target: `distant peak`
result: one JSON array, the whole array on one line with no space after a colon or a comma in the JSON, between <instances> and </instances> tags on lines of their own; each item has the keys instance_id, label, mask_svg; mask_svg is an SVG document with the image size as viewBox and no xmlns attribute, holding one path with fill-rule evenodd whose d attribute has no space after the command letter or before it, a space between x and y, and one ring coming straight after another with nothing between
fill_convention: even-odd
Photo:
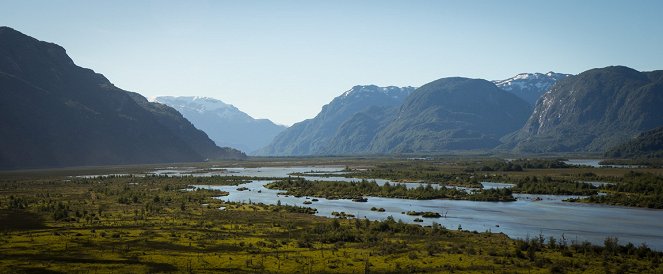
<instances>
[{"instance_id":1,"label":"distant peak","mask_svg":"<svg viewBox=\"0 0 663 274\"><path fill-rule=\"evenodd\" d=\"M0 26L0 34L3 33L7 32L8 33L19 33L23 35L22 33L10 27L6 26Z\"/></svg>"},{"instance_id":2,"label":"distant peak","mask_svg":"<svg viewBox=\"0 0 663 274\"><path fill-rule=\"evenodd\" d=\"M491 81L499 86L511 85L516 82L531 81L547 82L552 81L556 81L564 78L572 74L567 74L552 72L554 71L550 71L544 74L536 72L537 73L520 73L510 78L502 80L497 80Z\"/></svg>"},{"instance_id":3,"label":"distant peak","mask_svg":"<svg viewBox=\"0 0 663 274\"><path fill-rule=\"evenodd\" d=\"M171 106L183 108L193 109L199 112L215 110L224 109L238 110L236 107L230 104L227 104L221 100L209 97L199 96L160 96L153 99L156 100L155 101L166 104Z\"/></svg>"},{"instance_id":4,"label":"distant peak","mask_svg":"<svg viewBox=\"0 0 663 274\"><path fill-rule=\"evenodd\" d=\"M356 85L349 90L343 93L340 97L356 96L354 95L377 93L382 93L391 96L397 96L401 94L406 95L412 92L416 88L409 86L405 87L401 87L391 86L381 87L374 85Z\"/></svg>"}]
</instances>

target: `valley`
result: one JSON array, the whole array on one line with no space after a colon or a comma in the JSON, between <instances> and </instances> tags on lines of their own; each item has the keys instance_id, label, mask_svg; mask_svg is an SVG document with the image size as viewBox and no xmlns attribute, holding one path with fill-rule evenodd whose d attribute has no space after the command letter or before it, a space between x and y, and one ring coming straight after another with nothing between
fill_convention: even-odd
<instances>
[{"instance_id":1,"label":"valley","mask_svg":"<svg viewBox=\"0 0 663 274\"><path fill-rule=\"evenodd\" d=\"M483 166L497 167L506 162L492 157L446 157L426 160L413 160L393 158L315 158L261 159L185 164L2 172L0 176L0 216L2 220L0 268L24 273L88 271L105 272L386 272L429 272L462 271L482 273L503 272L534 272L617 271L625 268L642 273L658 273L663 249L659 224L647 220L660 219L663 211L623 207L592 206L564 201L571 196L515 193L516 178L550 177L547 186L554 186L563 179L600 178L617 186L627 185L633 173L651 174L653 180L643 181L648 187L658 189L655 179L663 177L663 171L653 168L604 168L565 166L560 169L558 160L512 160L520 166L529 166L519 171L478 171ZM479 184L484 190L513 188L514 202L480 202L435 197L425 200L383 198L371 188L351 190L366 198L366 203L340 197L328 199L314 192L287 194L283 187L265 188L267 183L292 180L311 184L313 188L332 182L340 186L358 184L355 175L383 187L405 185L404 194L421 188L461 190L473 186L471 177L482 178ZM372 178L366 174L382 174L391 180ZM409 212L438 213L423 218ZM515 184L483 183L487 181L504 182ZM615 215L622 221L613 223ZM549 192L536 186L540 193ZM625 228L621 222L633 224Z\"/></svg>"},{"instance_id":2,"label":"valley","mask_svg":"<svg viewBox=\"0 0 663 274\"><path fill-rule=\"evenodd\" d=\"M556 273L663 273L663 75L659 35L663 2L568 3L543 1L323 1L90 1L1 1L0 56L0 273Z\"/></svg>"}]
</instances>

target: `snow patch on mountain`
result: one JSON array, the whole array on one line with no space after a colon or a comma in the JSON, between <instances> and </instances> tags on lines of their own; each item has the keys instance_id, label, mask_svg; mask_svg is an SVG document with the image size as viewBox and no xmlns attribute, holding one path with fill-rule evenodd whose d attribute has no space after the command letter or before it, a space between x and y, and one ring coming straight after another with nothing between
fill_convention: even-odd
<instances>
[{"instance_id":1,"label":"snow patch on mountain","mask_svg":"<svg viewBox=\"0 0 663 274\"><path fill-rule=\"evenodd\" d=\"M558 81L567 77L571 74L556 73L551 71L547 73L521 73L508 79L491 81L500 88L517 96L534 105L539 98Z\"/></svg>"},{"instance_id":2,"label":"snow patch on mountain","mask_svg":"<svg viewBox=\"0 0 663 274\"><path fill-rule=\"evenodd\" d=\"M211 139L215 141L217 145L224 145L238 148L249 153L258 149L268 144L272 139L275 136L287 127L275 124L267 119L255 119L232 105L217 99L208 97L192 96L161 96L154 99L155 101L172 107L176 109L196 127L206 132Z\"/></svg>"},{"instance_id":3,"label":"snow patch on mountain","mask_svg":"<svg viewBox=\"0 0 663 274\"><path fill-rule=\"evenodd\" d=\"M358 85L345 92L340 96L341 98L350 97L358 98L359 97L367 97L377 93L382 93L395 99L399 99L407 97L415 88L410 86L406 87L398 87L394 86L380 87L373 85Z\"/></svg>"}]
</instances>

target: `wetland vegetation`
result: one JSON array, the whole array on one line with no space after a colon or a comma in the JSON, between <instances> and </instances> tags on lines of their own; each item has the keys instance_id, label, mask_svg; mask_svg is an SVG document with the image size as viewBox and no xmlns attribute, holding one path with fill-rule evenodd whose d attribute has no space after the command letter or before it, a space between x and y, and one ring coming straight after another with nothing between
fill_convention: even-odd
<instances>
[{"instance_id":1,"label":"wetland vegetation","mask_svg":"<svg viewBox=\"0 0 663 274\"><path fill-rule=\"evenodd\" d=\"M255 178L237 177L145 176L108 176L70 177L62 174L76 175L72 170L17 173L3 173L0 179L0 272L28 273L115 272L186 272L193 273L216 272L239 273L269 272L312 273L317 272L378 273L429 272L530 273L596 272L601 273L661 273L663 254L646 246L619 242L617 238L607 238L601 246L563 238L537 237L512 240L503 234L463 230L459 227L445 228L442 221L429 226L402 223L390 217L381 222L352 217L349 213L337 212L338 219L314 216L312 208L290 205L225 202L214 197L227 194L213 189L191 189L190 185L208 185L235 186ZM520 171L464 171L469 165L456 163L448 164L424 164L439 166L440 173L455 174L449 180L470 181L474 178L518 179L549 176L551 185L563 179L579 178L590 171L592 178L610 178L614 185L602 185L599 190L609 193L638 193L645 196L660 195L660 170L626 170L571 168L524 169ZM378 186L368 181L354 184L335 182L314 182L291 178L289 184L303 184L316 194L324 185L340 196L352 192L343 188L366 191L364 195L395 192L410 198L434 197L436 188L455 193L454 189L423 187L429 194L415 188L411 191L393 186ZM423 164L415 161L409 166L407 162L398 169L414 168L408 179L422 178L416 167ZM349 168L361 169L372 162L362 162ZM429 212L414 212L425 217L438 217ZM532 189L544 188L536 183ZM428 175L439 171L429 170Z\"/></svg>"},{"instance_id":2,"label":"wetland vegetation","mask_svg":"<svg viewBox=\"0 0 663 274\"><path fill-rule=\"evenodd\" d=\"M432 199L446 199L480 201L515 201L509 188L494 189L486 189L470 192L454 188L438 187L433 187L431 184L423 185L413 188L409 188L403 184L394 184L386 183L380 186L374 181L363 180L359 182L314 181L310 181L303 178L287 178L267 184L266 187L272 189L286 190L286 195L303 196L311 196L332 199L354 199L358 197L367 196L407 199L427 200Z\"/></svg>"}]
</instances>

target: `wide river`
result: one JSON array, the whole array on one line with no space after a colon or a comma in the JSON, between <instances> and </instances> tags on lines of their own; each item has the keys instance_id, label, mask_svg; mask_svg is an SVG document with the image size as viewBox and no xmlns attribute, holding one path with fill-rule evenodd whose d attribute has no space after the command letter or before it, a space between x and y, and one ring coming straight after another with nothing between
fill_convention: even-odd
<instances>
[{"instance_id":1,"label":"wide river","mask_svg":"<svg viewBox=\"0 0 663 274\"><path fill-rule=\"evenodd\" d=\"M644 243L655 250L663 250L663 210L658 210L563 202L562 200L573 196L537 195L514 195L518 200L514 202L487 202L444 200L417 200L371 197L364 203L341 199L337 200L322 199L305 206L303 201L310 201L312 197L296 197L277 194L284 191L267 189L263 186L271 181L259 180L237 186L211 186L199 185L194 187L215 189L226 191L230 195L217 198L226 201L275 204L279 201L283 204L312 207L318 210L317 215L330 217L333 211L353 214L358 218L367 218L371 220L384 220L389 216L412 224L417 216L409 216L402 213L409 211L431 211L440 213L443 218L424 218L423 226L436 222L451 230L460 227L464 230L488 231L505 234L512 238L532 238L542 234L547 238L551 236L560 239L565 239L567 243L587 241L597 244L602 244L606 237L617 237L622 245L630 241L637 245ZM202 172L191 173L187 170L164 169L155 171L156 174L207 176L216 175L231 175L273 177L286 177L293 172L340 172L340 167L265 167L261 168L227 168ZM311 180L325 180L352 181L357 179L339 177L323 178L305 176ZM508 184L484 182L484 187L510 187ZM385 208L384 212L371 211L370 207ZM417 187L418 183L408 183L408 187ZM250 189L245 191L238 191L239 186ZM381 185L388 180L375 180Z\"/></svg>"}]
</instances>

